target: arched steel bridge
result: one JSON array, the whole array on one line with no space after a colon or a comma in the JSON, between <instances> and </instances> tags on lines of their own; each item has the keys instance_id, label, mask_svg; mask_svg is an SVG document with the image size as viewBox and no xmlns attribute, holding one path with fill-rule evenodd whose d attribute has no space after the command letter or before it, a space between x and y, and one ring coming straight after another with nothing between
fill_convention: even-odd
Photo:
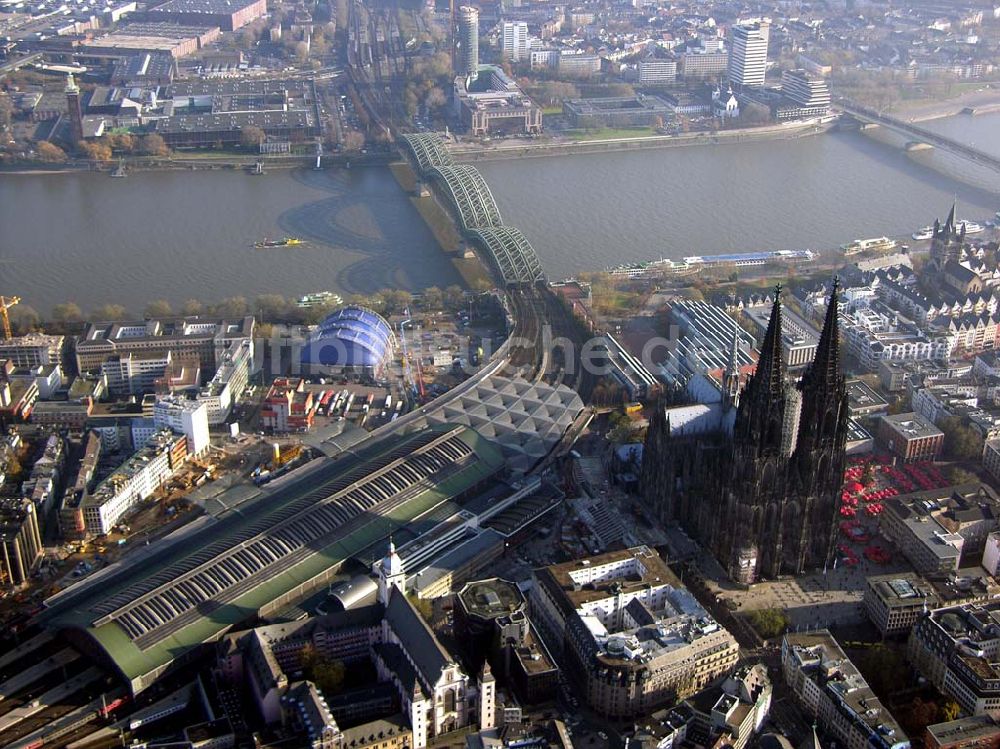
<instances>
[{"instance_id":1,"label":"arched steel bridge","mask_svg":"<svg viewBox=\"0 0 1000 749\"><path fill-rule=\"evenodd\" d=\"M402 139L412 153L421 176L438 180L446 189L451 200L457 211L464 233L483 247L491 256L493 265L505 285L535 283L545 279L539 258L531 245L519 230L503 226L499 210L489 188L478 169L469 165L456 165L437 133L403 134Z\"/></svg>"},{"instance_id":2,"label":"arched steel bridge","mask_svg":"<svg viewBox=\"0 0 1000 749\"><path fill-rule=\"evenodd\" d=\"M475 167L467 165L438 166L430 170L430 174L442 181L449 191L450 196L458 211L465 233L471 233L478 229L503 226L500 213L488 185Z\"/></svg>"},{"instance_id":3,"label":"arched steel bridge","mask_svg":"<svg viewBox=\"0 0 1000 749\"><path fill-rule=\"evenodd\" d=\"M474 236L488 251L493 259L494 265L506 285L517 283L538 282L544 280L544 272L537 256L530 244L519 229L511 227L499 227L495 228L478 229L473 232Z\"/></svg>"},{"instance_id":4,"label":"arched steel bridge","mask_svg":"<svg viewBox=\"0 0 1000 749\"><path fill-rule=\"evenodd\" d=\"M409 134L403 135L403 139L415 157L419 170L423 174L430 172L433 168L441 166L449 166L455 164L449 151L445 148L439 135L431 133L424 133L420 134Z\"/></svg>"}]
</instances>

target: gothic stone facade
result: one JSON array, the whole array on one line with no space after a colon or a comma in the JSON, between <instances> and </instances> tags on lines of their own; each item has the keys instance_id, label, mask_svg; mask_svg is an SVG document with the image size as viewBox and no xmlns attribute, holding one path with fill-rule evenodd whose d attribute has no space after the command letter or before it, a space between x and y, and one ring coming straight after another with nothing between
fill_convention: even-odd
<instances>
[{"instance_id":1,"label":"gothic stone facade","mask_svg":"<svg viewBox=\"0 0 1000 749\"><path fill-rule=\"evenodd\" d=\"M814 361L799 384L787 383L781 356L781 303L777 293L756 369L741 392L734 355L724 376L718 428L673 436L670 426L671 409L657 408L648 431L642 470L642 487L645 500L664 523L678 523L709 549L734 580L746 583L828 565L833 559L844 464L848 412L846 390L840 365L837 299L836 281Z\"/></svg>"}]
</instances>

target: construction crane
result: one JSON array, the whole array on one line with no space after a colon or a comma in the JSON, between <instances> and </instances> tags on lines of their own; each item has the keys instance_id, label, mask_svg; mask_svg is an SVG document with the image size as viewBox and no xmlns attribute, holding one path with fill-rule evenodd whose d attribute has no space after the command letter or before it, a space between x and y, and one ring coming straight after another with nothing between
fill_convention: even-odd
<instances>
[{"instance_id":1,"label":"construction crane","mask_svg":"<svg viewBox=\"0 0 1000 749\"><path fill-rule=\"evenodd\" d=\"M21 301L20 297L15 296L9 297L0 296L0 318L2 322L4 339L11 339L13 336L9 317L8 310L19 303Z\"/></svg>"}]
</instances>

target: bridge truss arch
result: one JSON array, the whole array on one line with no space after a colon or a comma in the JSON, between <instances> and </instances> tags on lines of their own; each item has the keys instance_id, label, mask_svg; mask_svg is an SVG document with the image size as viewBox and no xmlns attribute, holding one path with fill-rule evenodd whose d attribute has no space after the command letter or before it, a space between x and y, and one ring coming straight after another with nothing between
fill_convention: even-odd
<instances>
[{"instance_id":1,"label":"bridge truss arch","mask_svg":"<svg viewBox=\"0 0 1000 749\"><path fill-rule=\"evenodd\" d=\"M433 133L404 134L403 139L415 157L420 174L425 174L440 166L450 166L454 164L452 157L442 141L441 136Z\"/></svg>"},{"instance_id":2,"label":"bridge truss arch","mask_svg":"<svg viewBox=\"0 0 1000 749\"><path fill-rule=\"evenodd\" d=\"M474 166L467 165L438 166L430 172L443 182L448 191L452 201L458 209L463 228L466 233L483 228L502 226L502 220L496 203L488 186L480 173Z\"/></svg>"},{"instance_id":3,"label":"bridge truss arch","mask_svg":"<svg viewBox=\"0 0 1000 749\"><path fill-rule=\"evenodd\" d=\"M472 235L488 252L496 270L500 275L505 285L537 283L544 280L544 272L539 259L534 249L519 229L511 227L496 227L475 230Z\"/></svg>"}]
</instances>

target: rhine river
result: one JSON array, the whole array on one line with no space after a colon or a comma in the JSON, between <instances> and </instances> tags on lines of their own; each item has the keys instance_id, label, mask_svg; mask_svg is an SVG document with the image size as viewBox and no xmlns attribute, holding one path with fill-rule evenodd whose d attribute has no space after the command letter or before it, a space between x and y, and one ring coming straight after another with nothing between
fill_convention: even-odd
<instances>
[{"instance_id":1,"label":"rhine river","mask_svg":"<svg viewBox=\"0 0 1000 749\"><path fill-rule=\"evenodd\" d=\"M0 294L17 294L42 313L61 301L75 301L86 311L104 303L118 303L137 313L152 299L218 301L227 296L278 293L290 297L321 290L366 294L386 287L413 289L458 283L458 275L387 168L345 170L274 170L259 178L235 171L133 173L125 181L92 174L0 176ZM983 222L1000 208L1000 176L936 151L911 154L858 133L838 132L792 140L483 162L479 165L500 206L505 222L522 230L536 248L550 279L620 263L737 251L834 247L857 238L907 234L943 215L957 196L961 216ZM924 123L954 138L1000 154L1000 113ZM307 239L305 247L253 249L254 241L287 235Z\"/></svg>"}]
</instances>

